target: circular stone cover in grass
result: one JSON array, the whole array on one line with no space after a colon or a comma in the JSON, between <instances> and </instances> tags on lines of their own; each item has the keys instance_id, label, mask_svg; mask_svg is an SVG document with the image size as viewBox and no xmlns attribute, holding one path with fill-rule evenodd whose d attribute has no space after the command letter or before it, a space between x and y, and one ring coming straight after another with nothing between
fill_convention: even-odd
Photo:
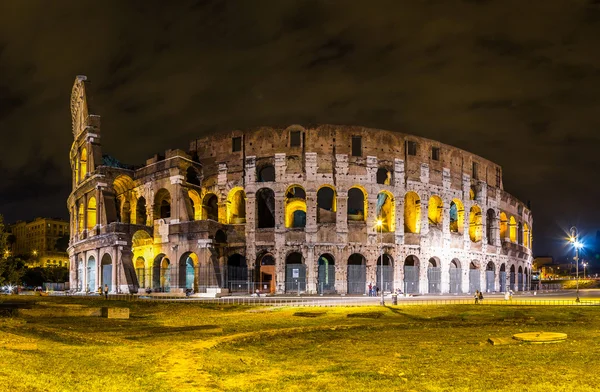
<instances>
[{"instance_id":1,"label":"circular stone cover in grass","mask_svg":"<svg viewBox=\"0 0 600 392\"><path fill-rule=\"evenodd\" d=\"M567 334L563 333L549 332L529 332L525 333L521 333L513 335L513 338L520 341L532 343L554 343L563 341L567 339Z\"/></svg>"}]
</instances>

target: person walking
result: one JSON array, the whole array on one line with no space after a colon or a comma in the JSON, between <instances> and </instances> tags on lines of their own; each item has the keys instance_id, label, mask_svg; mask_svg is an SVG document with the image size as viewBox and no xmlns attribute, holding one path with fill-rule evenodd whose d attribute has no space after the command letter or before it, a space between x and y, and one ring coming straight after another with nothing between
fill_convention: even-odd
<instances>
[{"instance_id":1,"label":"person walking","mask_svg":"<svg viewBox=\"0 0 600 392\"><path fill-rule=\"evenodd\" d=\"M369 297L373 296L373 287L371 283L369 283L368 288L368 295Z\"/></svg>"},{"instance_id":2,"label":"person walking","mask_svg":"<svg viewBox=\"0 0 600 392\"><path fill-rule=\"evenodd\" d=\"M479 290L476 290L475 295L474 293L475 304L478 304L479 302Z\"/></svg>"},{"instance_id":3,"label":"person walking","mask_svg":"<svg viewBox=\"0 0 600 392\"><path fill-rule=\"evenodd\" d=\"M106 299L108 299L108 295L109 289L107 284L105 284L104 289L105 300Z\"/></svg>"},{"instance_id":4,"label":"person walking","mask_svg":"<svg viewBox=\"0 0 600 392\"><path fill-rule=\"evenodd\" d=\"M480 291L478 297L480 305L481 304L483 303L483 299L484 299L482 292L483 291Z\"/></svg>"}]
</instances>

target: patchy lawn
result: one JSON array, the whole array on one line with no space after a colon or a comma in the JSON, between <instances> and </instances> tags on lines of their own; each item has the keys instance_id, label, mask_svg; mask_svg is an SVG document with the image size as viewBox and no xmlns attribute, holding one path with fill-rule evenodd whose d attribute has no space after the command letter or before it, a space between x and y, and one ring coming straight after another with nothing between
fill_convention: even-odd
<instances>
[{"instance_id":1,"label":"patchy lawn","mask_svg":"<svg viewBox=\"0 0 600 392\"><path fill-rule=\"evenodd\" d=\"M377 390L422 391L596 391L600 383L600 376L594 371L600 364L600 307L541 307L474 305L325 308L271 308L187 304L126 302L65 298L37 298L33 309L46 309L41 316L0 316L0 383L4 390L27 391L188 391L209 390L242 391L365 391ZM515 333L530 331L564 332L568 334L568 341L555 344L514 344L494 346L487 342L489 337L509 338ZM111 320L95 317L70 316L63 311L65 304L80 313L82 308L107 305L130 307L130 320ZM33 298L3 296L0 300L33 302ZM59 317L52 317L50 310L60 305Z\"/></svg>"}]
</instances>

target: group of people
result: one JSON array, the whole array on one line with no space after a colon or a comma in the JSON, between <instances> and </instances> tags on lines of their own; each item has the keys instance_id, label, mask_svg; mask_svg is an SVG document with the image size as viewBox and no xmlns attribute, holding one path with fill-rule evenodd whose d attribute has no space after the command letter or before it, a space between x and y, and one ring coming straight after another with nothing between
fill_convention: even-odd
<instances>
[{"instance_id":1,"label":"group of people","mask_svg":"<svg viewBox=\"0 0 600 392\"><path fill-rule=\"evenodd\" d=\"M105 299L108 299L109 288L107 284L104 285L104 291L101 286L98 287L98 295L102 296L103 292L104 292L104 295Z\"/></svg>"},{"instance_id":2,"label":"group of people","mask_svg":"<svg viewBox=\"0 0 600 392\"><path fill-rule=\"evenodd\" d=\"M476 290L474 295L475 303L475 304L479 304L483 303L483 299L484 299L482 292L478 290Z\"/></svg>"},{"instance_id":3,"label":"group of people","mask_svg":"<svg viewBox=\"0 0 600 392\"><path fill-rule=\"evenodd\" d=\"M373 296L379 296L380 288L376 286L374 286L370 283L369 282L368 289L368 294L370 297Z\"/></svg>"}]
</instances>

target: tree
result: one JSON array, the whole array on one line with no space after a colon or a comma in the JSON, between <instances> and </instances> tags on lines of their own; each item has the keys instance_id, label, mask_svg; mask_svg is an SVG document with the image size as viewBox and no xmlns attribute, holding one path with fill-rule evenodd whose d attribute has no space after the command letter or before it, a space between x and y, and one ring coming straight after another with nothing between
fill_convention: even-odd
<instances>
[{"instance_id":1,"label":"tree","mask_svg":"<svg viewBox=\"0 0 600 392\"><path fill-rule=\"evenodd\" d=\"M7 283L16 284L20 284L26 268L24 262L20 259L8 254L8 236L2 215L0 215L0 286Z\"/></svg>"}]
</instances>

